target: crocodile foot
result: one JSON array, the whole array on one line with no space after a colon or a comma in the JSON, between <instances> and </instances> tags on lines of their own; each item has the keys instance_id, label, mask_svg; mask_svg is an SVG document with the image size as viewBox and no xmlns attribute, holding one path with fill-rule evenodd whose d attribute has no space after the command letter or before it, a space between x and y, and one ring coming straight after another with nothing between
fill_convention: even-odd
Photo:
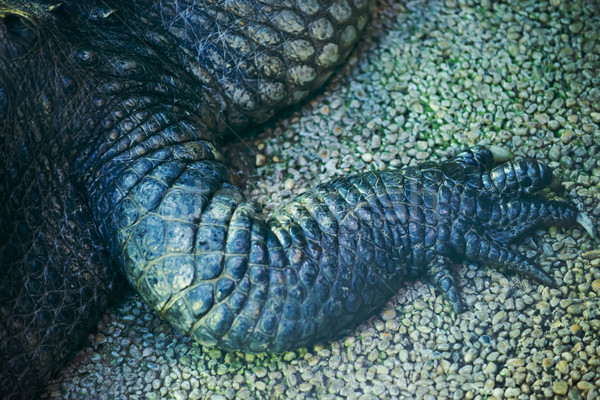
<instances>
[{"instance_id":1,"label":"crocodile foot","mask_svg":"<svg viewBox=\"0 0 600 400\"><path fill-rule=\"evenodd\" d=\"M526 231L538 226L568 226L578 222L592 237L596 237L596 229L589 217L567 202L550 200L535 194L553 183L552 169L535 159L526 159L493 166L498 158L488 148L476 147L460 154L452 161L440 164L440 169L444 177L443 182L438 191L439 215L453 214L452 227L449 231L450 254L439 254L430 262L427 273L435 286L443 294L457 313L464 309L456 283L451 274L452 254L466 260L525 275L548 286L555 286L553 278L531 260L509 246Z\"/></svg>"}]
</instances>

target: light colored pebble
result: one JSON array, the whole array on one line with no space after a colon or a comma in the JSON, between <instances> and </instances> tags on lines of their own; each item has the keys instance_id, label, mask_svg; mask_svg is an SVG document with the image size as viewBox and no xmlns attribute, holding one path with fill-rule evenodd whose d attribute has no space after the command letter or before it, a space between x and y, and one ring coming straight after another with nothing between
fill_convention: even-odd
<instances>
[{"instance_id":1,"label":"light colored pebble","mask_svg":"<svg viewBox=\"0 0 600 400\"><path fill-rule=\"evenodd\" d=\"M567 393L568 389L568 385L566 382L562 381L557 381L553 383L552 387L552 391L557 394L562 395Z\"/></svg>"}]
</instances>

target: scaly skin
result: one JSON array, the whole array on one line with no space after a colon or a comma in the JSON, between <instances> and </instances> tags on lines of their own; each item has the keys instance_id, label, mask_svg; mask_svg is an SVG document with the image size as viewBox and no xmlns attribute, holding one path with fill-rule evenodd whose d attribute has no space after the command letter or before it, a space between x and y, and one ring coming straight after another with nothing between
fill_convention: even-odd
<instances>
[{"instance_id":1,"label":"scaly skin","mask_svg":"<svg viewBox=\"0 0 600 400\"><path fill-rule=\"evenodd\" d=\"M184 1L154 4L138 0L133 2L0 3L0 106L2 159L0 186L0 396L7 398L32 397L79 344L105 307L116 277L107 266L115 264L147 302L178 329L206 345L232 350L278 352L341 336L381 307L406 279L424 275L444 294L457 312L463 307L450 270L452 259L464 259L519 272L551 285L552 278L506 244L535 225L571 225L579 215L572 205L530 196L550 183L551 170L533 159L494 167L491 153L482 147L467 151L450 162L342 177L317 186L267 217L233 185L217 144L225 129L239 130L270 117L276 110L298 101L323 83L351 50L366 22L371 1L221 1Z\"/></svg>"}]
</instances>

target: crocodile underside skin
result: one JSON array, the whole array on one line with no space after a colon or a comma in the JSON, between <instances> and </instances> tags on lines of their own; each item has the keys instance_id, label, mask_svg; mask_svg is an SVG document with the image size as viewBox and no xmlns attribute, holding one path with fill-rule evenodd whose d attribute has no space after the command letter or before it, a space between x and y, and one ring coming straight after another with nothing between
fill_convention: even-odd
<instances>
[{"instance_id":1,"label":"crocodile underside skin","mask_svg":"<svg viewBox=\"0 0 600 400\"><path fill-rule=\"evenodd\" d=\"M277 110L300 101L324 83L352 50L367 22L372 3L368 0L244 0L125 1L0 2L0 346L0 398L31 398L71 355L101 315L121 274L163 318L204 345L248 352L279 352L339 337L375 313L408 278L425 277L443 293L457 313L463 306L450 268L454 262L466 260L521 273L552 286L551 276L509 246L509 242L535 225L573 225L580 216L574 206L535 195L551 183L552 170L532 158L495 166L492 152L478 146L445 163L341 177L314 187L267 216L233 184L218 144L225 131L241 132L248 126L269 119Z\"/></svg>"}]
</instances>

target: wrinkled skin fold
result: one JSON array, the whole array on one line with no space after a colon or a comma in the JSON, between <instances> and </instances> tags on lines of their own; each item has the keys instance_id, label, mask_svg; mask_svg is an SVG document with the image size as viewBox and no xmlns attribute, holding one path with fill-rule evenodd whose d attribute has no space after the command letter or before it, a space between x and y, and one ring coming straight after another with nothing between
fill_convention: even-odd
<instances>
[{"instance_id":1,"label":"wrinkled skin fold","mask_svg":"<svg viewBox=\"0 0 600 400\"><path fill-rule=\"evenodd\" d=\"M324 83L349 54L368 20L370 0L271 1L267 0L149 2L139 1L0 2L0 124L2 155L0 181L0 398L32 397L74 351L97 320L119 278L109 267L114 265L149 304L179 330L206 345L249 352L280 352L341 336L376 312L406 280L425 275L458 313L463 307L451 270L452 262L466 260L521 273L551 286L553 279L545 272L507 245L526 230L539 225L571 225L582 217L572 205L534 195L550 183L553 171L533 158L495 166L491 152L481 146L464 152L451 161L385 172L372 172L338 178L313 188L267 216L233 184L217 143L226 129L242 132L246 126L269 119L278 109L297 102Z\"/></svg>"}]
</instances>

